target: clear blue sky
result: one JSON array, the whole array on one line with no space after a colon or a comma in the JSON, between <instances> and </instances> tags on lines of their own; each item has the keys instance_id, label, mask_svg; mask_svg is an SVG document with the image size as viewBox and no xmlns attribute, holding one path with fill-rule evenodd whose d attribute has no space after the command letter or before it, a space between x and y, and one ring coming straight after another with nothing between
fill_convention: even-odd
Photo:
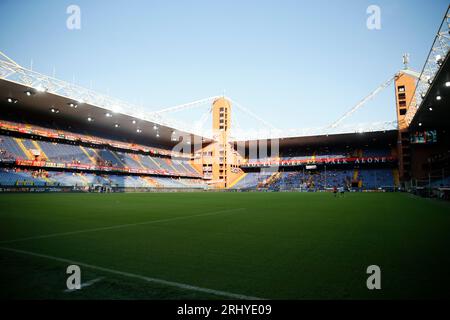
<instances>
[{"instance_id":1,"label":"clear blue sky","mask_svg":"<svg viewBox=\"0 0 450 320\"><path fill-rule=\"evenodd\" d=\"M128 101L142 103L152 110L219 94L226 90L226 94L280 128L296 128L326 125L330 123L402 67L401 59L403 52L410 52L412 69L420 70L448 4L446 0L350 0L333 1L191 0L130 0L126 1L74 0L0 0L0 49L20 64L28 66L33 58L34 70L51 75L54 67L58 78L71 81L75 74L75 83L89 87L92 80L94 89ZM347 122L395 120L393 86ZM76 3L81 9L81 30L70 31L66 27L66 7ZM366 28L366 8L374 3L381 8L381 30L371 31Z\"/></svg>"}]
</instances>

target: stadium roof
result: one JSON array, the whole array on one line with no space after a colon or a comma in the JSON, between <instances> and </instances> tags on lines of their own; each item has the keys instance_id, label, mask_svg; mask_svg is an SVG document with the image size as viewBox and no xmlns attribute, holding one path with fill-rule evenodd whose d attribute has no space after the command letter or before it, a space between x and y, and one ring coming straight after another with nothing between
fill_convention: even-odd
<instances>
[{"instance_id":1,"label":"stadium roof","mask_svg":"<svg viewBox=\"0 0 450 320\"><path fill-rule=\"evenodd\" d=\"M254 140L281 139L298 138L303 138L312 137L316 138L320 136L326 137L334 135L342 135L346 134L348 135L374 132L375 133L390 131L398 129L397 121L390 121L388 122L379 122L343 125L336 127L322 127L309 129L309 128L302 129L282 130L273 130L264 133L258 132L248 132L246 136L240 137L234 139L235 142L241 141Z\"/></svg>"},{"instance_id":2,"label":"stadium roof","mask_svg":"<svg viewBox=\"0 0 450 320\"><path fill-rule=\"evenodd\" d=\"M117 112L82 101L74 99L44 90L36 89L35 86L28 86L12 81L4 79L0 79L0 95L1 105L8 106L8 105L24 115L28 114L32 114L44 116L48 118L53 117L55 121L58 117L76 124L94 125L96 129L113 131L119 135L124 135L146 141L150 145L161 145L172 146L179 142L173 139L177 136L183 136L187 139L194 139L194 135L186 132L180 131L155 121L150 121L143 117L135 117L126 113ZM199 135L196 139L202 139Z\"/></svg>"},{"instance_id":3,"label":"stadium roof","mask_svg":"<svg viewBox=\"0 0 450 320\"><path fill-rule=\"evenodd\" d=\"M443 60L442 65L435 75L427 92L417 110L411 122L410 126L411 130L449 128L450 111L449 107L450 103L450 55L448 52L445 60Z\"/></svg>"},{"instance_id":4,"label":"stadium roof","mask_svg":"<svg viewBox=\"0 0 450 320\"><path fill-rule=\"evenodd\" d=\"M436 76L431 86L418 109L411 123L410 128L418 130L421 128L426 129L430 129L449 128L450 114L450 66L449 57L448 55L443 65Z\"/></svg>"},{"instance_id":5,"label":"stadium roof","mask_svg":"<svg viewBox=\"0 0 450 320\"><path fill-rule=\"evenodd\" d=\"M438 30L436 34L430 50L426 59L416 87L415 93L407 112L405 119L412 129L420 127L448 127L449 111L444 107L449 105L448 98L450 87L449 65L450 43L450 7L449 5Z\"/></svg>"},{"instance_id":6,"label":"stadium roof","mask_svg":"<svg viewBox=\"0 0 450 320\"><path fill-rule=\"evenodd\" d=\"M279 147L282 148L287 148L291 146L301 147L302 146L324 146L338 145L343 146L350 145L348 146L357 145L362 146L367 145L369 146L373 144L386 146L389 144L395 143L397 139L397 130L383 130L385 131L362 132L342 133L338 134L290 137L286 137L278 139ZM236 141L233 143L244 143L247 148L250 143L267 139L253 139L255 140L240 141ZM270 141L268 140L268 146L270 146Z\"/></svg>"}]
</instances>

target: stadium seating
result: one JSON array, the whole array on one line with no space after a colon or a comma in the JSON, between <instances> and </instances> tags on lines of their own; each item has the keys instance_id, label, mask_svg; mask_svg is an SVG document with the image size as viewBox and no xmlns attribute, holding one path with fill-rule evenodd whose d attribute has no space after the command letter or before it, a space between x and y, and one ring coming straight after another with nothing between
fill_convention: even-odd
<instances>
[{"instance_id":1,"label":"stadium seating","mask_svg":"<svg viewBox=\"0 0 450 320\"><path fill-rule=\"evenodd\" d=\"M288 172L282 172L270 178L259 173L250 172L232 188L239 189L249 189L257 187L267 188L269 190L284 190L299 189L311 191L323 190L327 188L340 187L353 187L357 189L367 189L390 188L394 187L394 177L392 169L368 168L359 168L357 164L354 168L348 169L348 165L345 169L333 168L324 169L304 170L303 168ZM295 148L284 150L278 158L249 159L247 164L259 163L264 166L264 162L272 161L297 160L311 161L312 162L323 159L355 158L386 157L391 156L391 150L388 148L325 148L320 149L300 148Z\"/></svg>"},{"instance_id":2,"label":"stadium seating","mask_svg":"<svg viewBox=\"0 0 450 320\"><path fill-rule=\"evenodd\" d=\"M22 137L18 138L0 134L0 161L31 160L43 160L60 164L76 164L93 166L97 168L112 167L120 169L143 170L149 170L150 172L169 173L173 177L120 175L107 173L103 174L56 171L10 169L0 169L0 186L30 186L39 187L48 186L71 187L85 187L106 186L120 188L207 188L207 184L202 181L199 174L187 160L181 158L177 159L164 158L157 156L115 150L107 147L97 148L84 146L70 141L66 143L37 140ZM38 158L33 157L36 149L40 154Z\"/></svg>"},{"instance_id":3,"label":"stadium seating","mask_svg":"<svg viewBox=\"0 0 450 320\"><path fill-rule=\"evenodd\" d=\"M19 159L29 159L28 151L34 149L38 149L42 150L40 159L60 163L75 163L91 165L98 165L122 168L160 170L170 173L177 176L185 176L199 175L197 171L193 168L187 160L164 158L128 152L116 151L106 148L100 149L85 147L79 145L73 144L60 143L22 138L18 141L14 138L7 136L0 136L0 148L4 153Z\"/></svg>"},{"instance_id":4,"label":"stadium seating","mask_svg":"<svg viewBox=\"0 0 450 320\"><path fill-rule=\"evenodd\" d=\"M118 157L113 155L112 151L105 149L101 150L97 150L96 154L98 159L99 159L106 163L107 164L109 164L114 167L123 167L122 163L119 161Z\"/></svg>"},{"instance_id":5,"label":"stadium seating","mask_svg":"<svg viewBox=\"0 0 450 320\"><path fill-rule=\"evenodd\" d=\"M0 186L43 186L47 184L45 179L33 176L30 172L17 172L13 170L0 169Z\"/></svg>"},{"instance_id":6,"label":"stadium seating","mask_svg":"<svg viewBox=\"0 0 450 320\"><path fill-rule=\"evenodd\" d=\"M169 188L207 188L207 186L201 179L192 179L161 177L154 177L150 178L142 176L108 175L99 175L91 173L59 172L31 171L12 169L0 169L0 186L33 186L37 187L50 186L73 187L85 187L106 186L124 188L154 188L158 187Z\"/></svg>"},{"instance_id":7,"label":"stadium seating","mask_svg":"<svg viewBox=\"0 0 450 320\"><path fill-rule=\"evenodd\" d=\"M262 172L249 172L251 173L247 173L245 177L238 182L233 186L233 189L250 189L255 188L260 184L262 183L268 178L272 175L272 173Z\"/></svg>"},{"instance_id":8,"label":"stadium seating","mask_svg":"<svg viewBox=\"0 0 450 320\"><path fill-rule=\"evenodd\" d=\"M360 170L359 177L362 182L363 188L368 189L374 189L382 187L394 187L394 182L392 170L388 169L368 169L366 170Z\"/></svg>"},{"instance_id":9,"label":"stadium seating","mask_svg":"<svg viewBox=\"0 0 450 320\"><path fill-rule=\"evenodd\" d=\"M74 161L82 163L90 163L89 159L86 154L84 154L80 146L67 144L62 144L43 141L36 142L48 158L48 160L56 162L74 162ZM30 142L30 140L26 139L21 139L25 142Z\"/></svg>"},{"instance_id":10,"label":"stadium seating","mask_svg":"<svg viewBox=\"0 0 450 320\"><path fill-rule=\"evenodd\" d=\"M235 189L253 189L257 187L263 187L273 191L298 189L306 191L316 191L336 187L341 187L352 188L354 169L330 169L319 171L303 171L280 172L274 179L270 179L272 173L250 172L232 188ZM359 169L358 181L362 182L362 189L367 189L390 188L394 186L394 177L391 169Z\"/></svg>"},{"instance_id":11,"label":"stadium seating","mask_svg":"<svg viewBox=\"0 0 450 320\"><path fill-rule=\"evenodd\" d=\"M281 190L298 189L315 191L336 186L337 187L344 186L348 187L351 183L352 170L327 170L329 171L312 172L306 171L282 172L278 180L276 180L268 187L273 190Z\"/></svg>"},{"instance_id":12,"label":"stadium seating","mask_svg":"<svg viewBox=\"0 0 450 320\"><path fill-rule=\"evenodd\" d=\"M26 156L19 146L13 138L8 136L0 136L0 148L5 150L16 157L25 159L27 157Z\"/></svg>"}]
</instances>

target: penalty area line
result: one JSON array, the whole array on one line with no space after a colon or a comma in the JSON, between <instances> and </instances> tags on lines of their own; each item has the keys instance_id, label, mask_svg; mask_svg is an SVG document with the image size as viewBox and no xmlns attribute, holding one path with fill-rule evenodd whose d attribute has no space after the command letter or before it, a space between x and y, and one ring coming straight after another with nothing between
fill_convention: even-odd
<instances>
[{"instance_id":1,"label":"penalty area line","mask_svg":"<svg viewBox=\"0 0 450 320\"><path fill-rule=\"evenodd\" d=\"M205 288L187 284L149 277L141 275L108 268L85 263L68 259L23 250L5 247L0 247L0 250L3 250L15 253L38 257L56 261L84 267L103 272L141 280L147 282L193 291L200 292L232 299L245 300L262 300L262 298L239 294L213 289Z\"/></svg>"},{"instance_id":2,"label":"penalty area line","mask_svg":"<svg viewBox=\"0 0 450 320\"><path fill-rule=\"evenodd\" d=\"M182 220L199 217L209 216L223 214L229 212L233 212L238 211L245 210L245 208L238 208L234 209L229 209L198 214L186 216L182 216L170 218L162 219L133 223L94 228L79 230L57 233L27 237L9 240L0 241L0 244L8 244L25 241L43 239L56 237L73 235L94 232L111 230L144 225Z\"/></svg>"}]
</instances>

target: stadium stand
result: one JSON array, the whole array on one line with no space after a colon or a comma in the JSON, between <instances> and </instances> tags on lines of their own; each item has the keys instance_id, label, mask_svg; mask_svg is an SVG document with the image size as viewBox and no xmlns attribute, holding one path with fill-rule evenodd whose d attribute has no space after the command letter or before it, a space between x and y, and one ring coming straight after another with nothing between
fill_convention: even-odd
<instances>
[{"instance_id":1,"label":"stadium stand","mask_svg":"<svg viewBox=\"0 0 450 320\"><path fill-rule=\"evenodd\" d=\"M169 150L155 149L151 147L139 146L112 140L107 140L65 131L58 131L58 136L47 136L55 130L26 124L26 134L9 129L25 128L23 124L12 122L2 121L0 140L0 161L9 166L0 169L0 186L67 187L88 189L97 187L106 187L114 189L138 188L151 188L204 189L208 187L199 174L186 158L182 157L172 159L168 157ZM102 144L84 144L82 138L87 142L96 142L100 139ZM72 139L72 135L76 135L77 139Z\"/></svg>"},{"instance_id":2,"label":"stadium stand","mask_svg":"<svg viewBox=\"0 0 450 320\"><path fill-rule=\"evenodd\" d=\"M235 185L232 187L235 189L252 189L257 187L266 181L271 175L271 173L259 172L250 172L246 174L246 176Z\"/></svg>"},{"instance_id":3,"label":"stadium stand","mask_svg":"<svg viewBox=\"0 0 450 320\"><path fill-rule=\"evenodd\" d=\"M393 177L392 170L382 169L374 169L372 170L360 170L359 174L363 187L367 189L374 189L382 187L393 187Z\"/></svg>"},{"instance_id":4,"label":"stadium stand","mask_svg":"<svg viewBox=\"0 0 450 320\"><path fill-rule=\"evenodd\" d=\"M56 186L79 187L107 186L113 188L207 188L207 184L201 179L199 174L192 166L187 159L166 157L164 153L151 154L135 149L135 145L129 144L124 145L117 141L108 140L104 145L85 144L80 140L54 139L43 136L17 134L14 130L10 132L3 130L0 140L0 152L3 161L18 161L25 160L55 163L59 166L66 165L65 169L90 170L86 172L48 171L45 177L37 175L34 171L12 170L4 169L0 171L1 185ZM364 158L391 157L391 151L387 148L309 147L290 148L282 151L278 158L248 159L246 165L260 167L261 163L273 162L282 165L294 165L292 170L277 172L266 171L262 172L248 172L231 188L239 190L266 189L271 191L290 190L318 191L338 186L360 190L372 190L382 188L393 188L395 184L392 168L361 168L357 165L344 168L336 168L309 170L294 166L300 164L333 160L337 161L352 158ZM43 127L27 125L27 130L32 133L43 132ZM60 137L70 137L71 132L58 131ZM22 127L17 123L7 122L8 127ZM91 142L99 138L89 136ZM135 175L142 171L146 176ZM133 175L125 174L133 171ZM115 147L121 145L120 150ZM115 174L116 170L122 174Z\"/></svg>"},{"instance_id":5,"label":"stadium stand","mask_svg":"<svg viewBox=\"0 0 450 320\"><path fill-rule=\"evenodd\" d=\"M271 191L285 191L290 190L313 191L327 190L336 187L343 187L349 190L394 190L398 183L394 179L395 166L395 160L389 147L376 145L372 147L346 146L315 147L311 145L310 147L290 147L281 151L279 157L266 157L255 159L247 159L242 168L247 172L246 176L233 186L233 189L248 190L254 188L265 189ZM269 174L270 168L277 172ZM265 172L260 171L264 168Z\"/></svg>"},{"instance_id":6,"label":"stadium stand","mask_svg":"<svg viewBox=\"0 0 450 320\"><path fill-rule=\"evenodd\" d=\"M278 180L271 185L271 189L276 190L281 190L296 189L316 191L319 190L323 190L330 187L339 186L351 187L351 180L352 170L328 170L330 171L314 172L303 172L299 171L295 172L283 172Z\"/></svg>"},{"instance_id":7,"label":"stadium stand","mask_svg":"<svg viewBox=\"0 0 450 320\"><path fill-rule=\"evenodd\" d=\"M344 187L348 189L363 190L373 190L383 188L394 188L395 185L392 170L390 169L368 169L358 170L359 174L356 182L353 178L354 174L354 169L335 169L324 171L297 171L281 172L269 182L271 174L256 172L250 172L232 188L245 190L259 187L274 191L292 190L295 189L306 191L317 191L335 187Z\"/></svg>"},{"instance_id":8,"label":"stadium stand","mask_svg":"<svg viewBox=\"0 0 450 320\"><path fill-rule=\"evenodd\" d=\"M171 188L198 188L202 189L207 188L207 184L197 179L189 179L161 177L150 179L144 176L104 175L89 173L63 172L48 172L41 170L29 170L7 169L0 169L0 186L23 186L44 187L57 186L85 188L99 186L106 186L114 188L154 188L158 187Z\"/></svg>"},{"instance_id":9,"label":"stadium stand","mask_svg":"<svg viewBox=\"0 0 450 320\"><path fill-rule=\"evenodd\" d=\"M141 155L105 149L88 148L78 145L60 143L22 138L20 139L2 135L0 138L0 149L14 156L18 159L29 159L31 156L31 150L36 149L41 152L39 160L46 160L63 163L95 164L100 163L107 166L138 169L147 168L154 170L163 170L174 173L176 175L199 175L187 160L177 160L174 162L167 158L154 157L147 155Z\"/></svg>"}]
</instances>

